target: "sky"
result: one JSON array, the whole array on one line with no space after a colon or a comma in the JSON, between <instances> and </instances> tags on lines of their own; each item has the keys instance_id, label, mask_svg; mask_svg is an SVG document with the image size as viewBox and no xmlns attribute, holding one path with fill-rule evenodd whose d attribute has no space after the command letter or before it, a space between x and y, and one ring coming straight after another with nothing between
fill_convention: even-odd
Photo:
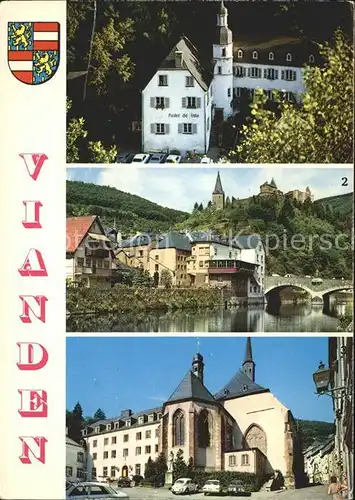
<instances>
[{"instance_id":1,"label":"sky","mask_svg":"<svg viewBox=\"0 0 355 500\"><path fill-rule=\"evenodd\" d=\"M169 398L190 368L193 355L198 352L204 356L204 383L212 394L220 390L240 368L244 357L246 337L219 337L154 338L140 337L77 337L67 338L67 408L71 410L79 400L85 416L92 415L100 406L108 418L118 416L123 409L130 409L135 412L158 407ZM331 398L325 395L318 397L315 393L315 388L312 376L317 369L321 359L327 366L328 354L328 337L252 337L253 358L256 365L255 380L258 384L269 389L283 404L291 410L295 418L333 422L333 415Z\"/></svg>"},{"instance_id":2,"label":"sky","mask_svg":"<svg viewBox=\"0 0 355 500\"><path fill-rule=\"evenodd\" d=\"M217 168L182 168L170 167L164 168L134 167L130 165L124 167L94 168L67 168L67 180L76 180L114 187L122 191L140 196L165 207L191 212L195 201L202 202L205 206L211 198L211 193L214 187L217 173ZM220 171L222 185L227 196L238 198L246 198L259 193L260 185L274 177L277 187L285 192L295 189L305 190L308 185L315 196L315 199L353 192L353 178L352 167L346 168L284 168L267 166L263 168L227 168L223 167ZM348 186L341 186L343 177L348 177Z\"/></svg>"}]
</instances>

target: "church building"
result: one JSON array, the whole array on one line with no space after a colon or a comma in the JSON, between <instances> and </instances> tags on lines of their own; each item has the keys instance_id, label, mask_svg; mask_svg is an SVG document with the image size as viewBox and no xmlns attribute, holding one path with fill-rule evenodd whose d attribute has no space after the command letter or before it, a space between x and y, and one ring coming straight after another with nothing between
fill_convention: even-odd
<instances>
[{"instance_id":1,"label":"church building","mask_svg":"<svg viewBox=\"0 0 355 500\"><path fill-rule=\"evenodd\" d=\"M162 452L167 459L182 449L185 462L192 461L195 469L206 471L235 471L265 475L280 471L287 487L295 487L303 476L303 458L297 428L290 409L283 405L270 390L256 382L256 366L253 358L251 339L247 338L242 366L234 373L225 373L229 380L215 395L206 387L204 374L205 366L203 357L199 352L194 356L190 367L162 407L135 413L130 410L124 410L119 417L97 422L85 428L83 434L93 459L94 474L112 477L133 474L144 474L145 465L150 457L154 459Z\"/></svg>"},{"instance_id":2,"label":"church building","mask_svg":"<svg viewBox=\"0 0 355 500\"><path fill-rule=\"evenodd\" d=\"M269 100L274 100L276 90L289 102L299 102L304 89L303 80L303 69L305 65L314 65L318 58L316 45L303 39L283 36L268 41L262 40L249 42L238 40L228 25L228 11L222 0L219 6L216 35L209 57L204 56L191 42L187 37L183 36L162 62L153 76L142 91L142 152L163 151L170 152L175 150L182 154L187 152L206 153L209 148L212 128L238 113L242 104L252 100L257 89L264 89Z\"/></svg>"}]
</instances>

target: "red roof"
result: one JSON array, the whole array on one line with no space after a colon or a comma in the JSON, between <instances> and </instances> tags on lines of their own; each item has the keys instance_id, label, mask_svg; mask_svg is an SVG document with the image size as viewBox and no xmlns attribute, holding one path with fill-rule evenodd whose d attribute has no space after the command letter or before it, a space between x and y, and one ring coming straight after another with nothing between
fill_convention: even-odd
<instances>
[{"instance_id":1,"label":"red roof","mask_svg":"<svg viewBox=\"0 0 355 500\"><path fill-rule=\"evenodd\" d=\"M82 216L80 217L71 217L66 219L66 251L71 253L76 251L78 247L90 229L93 223L97 216Z\"/></svg>"}]
</instances>

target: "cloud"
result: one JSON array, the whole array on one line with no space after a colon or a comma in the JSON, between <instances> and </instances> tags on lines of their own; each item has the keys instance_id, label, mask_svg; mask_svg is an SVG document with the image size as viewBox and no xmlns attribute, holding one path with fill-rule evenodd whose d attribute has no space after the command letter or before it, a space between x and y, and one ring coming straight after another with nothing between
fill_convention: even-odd
<instances>
[{"instance_id":1,"label":"cloud","mask_svg":"<svg viewBox=\"0 0 355 500\"><path fill-rule=\"evenodd\" d=\"M181 168L171 167L163 168L135 167L130 165L122 167L71 169L68 173L71 179L111 186L128 193L137 195L163 206L190 212L196 201L205 205L210 199L214 187L218 168ZM315 199L352 192L353 188L352 168L328 168L324 167L310 168L282 168L277 166L250 168L235 166L231 168L221 167L220 172L222 183L226 196L238 198L246 198L259 193L260 185L273 178L280 189L285 192L295 189L305 190L308 185L315 196ZM342 177L348 177L348 186L342 186Z\"/></svg>"}]
</instances>

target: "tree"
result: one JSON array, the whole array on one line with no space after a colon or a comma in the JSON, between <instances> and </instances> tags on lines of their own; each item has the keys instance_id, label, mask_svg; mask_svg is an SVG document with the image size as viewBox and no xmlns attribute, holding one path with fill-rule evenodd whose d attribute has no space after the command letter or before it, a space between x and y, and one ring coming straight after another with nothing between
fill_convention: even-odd
<instances>
[{"instance_id":1,"label":"tree","mask_svg":"<svg viewBox=\"0 0 355 500\"><path fill-rule=\"evenodd\" d=\"M66 416L67 418L68 436L75 441L78 442L82 439L81 429L83 428L84 424L83 410L79 402L77 402L72 412L67 412Z\"/></svg>"},{"instance_id":2,"label":"tree","mask_svg":"<svg viewBox=\"0 0 355 500\"><path fill-rule=\"evenodd\" d=\"M199 205L196 201L194 205L193 211L198 211L199 207Z\"/></svg>"},{"instance_id":3,"label":"tree","mask_svg":"<svg viewBox=\"0 0 355 500\"><path fill-rule=\"evenodd\" d=\"M248 124L243 126L241 132L242 140L235 150L238 161L253 163L352 163L353 153L353 53L352 46L341 30L336 30L332 45L327 43L318 47L325 63L322 67L307 67L304 71L304 80L305 90L301 105L286 103L281 95L276 93L275 96L278 101L278 114L266 109L266 97L262 90L256 93L256 101L251 106L251 118Z\"/></svg>"},{"instance_id":4,"label":"tree","mask_svg":"<svg viewBox=\"0 0 355 500\"><path fill-rule=\"evenodd\" d=\"M153 280L150 275L148 271L140 268L137 268L132 280L132 285L136 287L141 287L148 288L152 286L153 284Z\"/></svg>"},{"instance_id":5,"label":"tree","mask_svg":"<svg viewBox=\"0 0 355 500\"><path fill-rule=\"evenodd\" d=\"M88 161L92 163L113 163L118 155L118 148L114 145L106 149L101 141L86 141L88 133L85 129L85 119L82 117L79 118L73 117L68 119L66 136L67 138L67 150L66 154L67 158L67 163L77 163L87 158ZM72 106L72 102L67 99L67 113L69 112Z\"/></svg>"},{"instance_id":6,"label":"tree","mask_svg":"<svg viewBox=\"0 0 355 500\"><path fill-rule=\"evenodd\" d=\"M93 419L94 417L95 421L102 420L106 420L106 416L104 412L101 408L98 408L94 414Z\"/></svg>"},{"instance_id":7,"label":"tree","mask_svg":"<svg viewBox=\"0 0 355 500\"><path fill-rule=\"evenodd\" d=\"M155 477L157 472L155 462L151 459L153 458L149 457L147 462L145 466L145 471L144 475L147 480L149 480L154 477Z\"/></svg>"},{"instance_id":8,"label":"tree","mask_svg":"<svg viewBox=\"0 0 355 500\"><path fill-rule=\"evenodd\" d=\"M198 207L198 211L202 212L204 208L203 209L203 205L201 202Z\"/></svg>"},{"instance_id":9,"label":"tree","mask_svg":"<svg viewBox=\"0 0 355 500\"><path fill-rule=\"evenodd\" d=\"M293 231L294 227L294 223L293 221L295 213L291 198L292 197L286 196L285 198L278 217L278 223L283 225L287 230L292 231Z\"/></svg>"},{"instance_id":10,"label":"tree","mask_svg":"<svg viewBox=\"0 0 355 500\"><path fill-rule=\"evenodd\" d=\"M167 269L163 269L161 273L160 284L166 288L171 288L172 286L173 281L171 272L168 270Z\"/></svg>"},{"instance_id":11,"label":"tree","mask_svg":"<svg viewBox=\"0 0 355 500\"><path fill-rule=\"evenodd\" d=\"M186 475L187 471L187 465L184 460L183 457L183 450L179 449L174 460L173 465L173 479L174 481L180 477L184 477Z\"/></svg>"}]
</instances>

